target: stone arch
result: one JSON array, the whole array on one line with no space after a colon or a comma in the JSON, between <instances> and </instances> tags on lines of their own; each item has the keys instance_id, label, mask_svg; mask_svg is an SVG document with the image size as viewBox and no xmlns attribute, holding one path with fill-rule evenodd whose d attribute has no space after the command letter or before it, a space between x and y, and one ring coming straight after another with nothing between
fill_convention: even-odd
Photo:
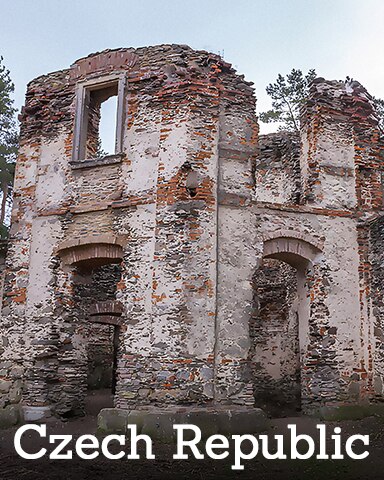
<instances>
[{"instance_id":1,"label":"stone arch","mask_svg":"<svg viewBox=\"0 0 384 480\"><path fill-rule=\"evenodd\" d=\"M311 237L309 238L303 239L301 234L294 232L286 231L288 232L280 231L274 236L264 237L263 248L263 258L272 258L283 261L296 268L303 266L309 262L313 263L318 255L322 252L319 243Z\"/></svg>"},{"instance_id":2,"label":"stone arch","mask_svg":"<svg viewBox=\"0 0 384 480\"><path fill-rule=\"evenodd\" d=\"M279 229L271 232L264 233L262 236L264 242L281 237L302 240L313 245L316 249L322 250L323 246L324 240L323 238L318 238L306 232L301 232L296 230L284 229Z\"/></svg>"}]
</instances>

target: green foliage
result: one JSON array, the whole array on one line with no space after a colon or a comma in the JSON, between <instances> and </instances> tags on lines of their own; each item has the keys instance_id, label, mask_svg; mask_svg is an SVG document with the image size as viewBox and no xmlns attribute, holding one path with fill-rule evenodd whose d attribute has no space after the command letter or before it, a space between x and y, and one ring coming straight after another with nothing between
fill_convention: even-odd
<instances>
[{"instance_id":1,"label":"green foliage","mask_svg":"<svg viewBox=\"0 0 384 480\"><path fill-rule=\"evenodd\" d=\"M108 154L102 147L102 143L100 138L98 138L97 143L97 149L95 153L95 158L101 158L107 156Z\"/></svg>"},{"instance_id":2,"label":"green foliage","mask_svg":"<svg viewBox=\"0 0 384 480\"><path fill-rule=\"evenodd\" d=\"M4 223L7 205L11 200L16 157L18 145L18 135L15 117L16 110L13 106L13 102L12 95L14 91L14 86L10 78L9 72L3 64L3 57L0 57L0 179L1 199L0 222L0 238L5 238L8 232L8 228Z\"/></svg>"},{"instance_id":3,"label":"green foliage","mask_svg":"<svg viewBox=\"0 0 384 480\"><path fill-rule=\"evenodd\" d=\"M310 84L317 76L315 69L310 69L305 76L300 69L293 69L290 73L285 76L279 74L275 82L268 85L266 89L267 93L272 99L272 109L265 112L260 113L259 118L264 123L270 123L277 122L281 123L278 130L286 130L295 132L299 132L300 121L299 120L301 107L306 100L308 95L308 88ZM380 129L384 132L384 100L379 98L373 97L373 101L379 122ZM351 81L351 77L346 77L346 81Z\"/></svg>"},{"instance_id":4,"label":"green foliage","mask_svg":"<svg viewBox=\"0 0 384 480\"><path fill-rule=\"evenodd\" d=\"M375 107L379 122L379 126L382 131L384 131L384 100L379 98L373 97L373 102Z\"/></svg>"},{"instance_id":5,"label":"green foliage","mask_svg":"<svg viewBox=\"0 0 384 480\"><path fill-rule=\"evenodd\" d=\"M9 228L8 226L4 224L0 224L0 240L7 239L9 234Z\"/></svg>"},{"instance_id":6,"label":"green foliage","mask_svg":"<svg viewBox=\"0 0 384 480\"><path fill-rule=\"evenodd\" d=\"M300 69L293 69L290 73L285 76L279 74L275 83L268 84L266 91L272 99L272 109L268 111L260 113L259 119L265 123L279 122L282 124L278 129L299 132L299 121L300 109L307 97L308 93L308 87L312 81L316 78L316 74L315 69L311 69L305 76Z\"/></svg>"}]
</instances>

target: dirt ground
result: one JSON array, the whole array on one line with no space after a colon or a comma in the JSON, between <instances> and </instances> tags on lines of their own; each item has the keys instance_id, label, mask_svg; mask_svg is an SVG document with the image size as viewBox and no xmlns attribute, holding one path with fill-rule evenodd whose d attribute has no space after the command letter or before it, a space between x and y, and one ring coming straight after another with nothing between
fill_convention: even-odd
<instances>
[{"instance_id":1,"label":"dirt ground","mask_svg":"<svg viewBox=\"0 0 384 480\"><path fill-rule=\"evenodd\" d=\"M0 431L0 480L16 479L79 480L103 479L108 480L143 479L148 480L165 478L170 480L235 479L321 479L384 479L384 419L379 417L370 417L360 421L323 422L327 427L327 448L331 448L333 444L330 436L333 432L333 428L339 426L342 432L343 445L346 437L356 434L365 434L370 436L370 443L368 447L355 448L356 453L368 449L369 455L365 460L267 460L259 455L254 459L244 461L245 469L241 471L230 470L233 460L232 451L229 457L223 460L173 460L172 456L176 451L175 445L154 444L153 448L156 460L109 460L102 456L92 460L81 460L75 454L72 460L50 460L45 457L39 460L23 460L15 451L13 441L16 428ZM66 421L54 420L47 422L47 434L71 434L75 439L84 434L94 434L96 430L96 416L101 406L95 396L89 404L88 413L86 417ZM269 438L281 433L288 439L287 424L296 424L298 432L311 435L315 439L319 437L316 425L321 422L315 419L302 416L287 418L273 419L268 433ZM53 447L45 440L39 438L37 434L26 434L21 445L29 452L36 452L44 446L50 452ZM68 446L74 449L74 442ZM129 446L124 449L129 452Z\"/></svg>"}]
</instances>

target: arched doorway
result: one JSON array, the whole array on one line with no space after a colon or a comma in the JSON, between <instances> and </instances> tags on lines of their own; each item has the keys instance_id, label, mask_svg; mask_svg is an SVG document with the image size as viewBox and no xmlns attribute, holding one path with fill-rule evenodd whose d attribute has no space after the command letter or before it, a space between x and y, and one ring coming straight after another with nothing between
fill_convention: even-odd
<instances>
[{"instance_id":1,"label":"arched doorway","mask_svg":"<svg viewBox=\"0 0 384 480\"><path fill-rule=\"evenodd\" d=\"M266 239L263 246L263 258L253 277L254 308L250 323L250 338L251 342L250 359L254 390L255 405L262 408L274 416L285 416L295 414L301 409L301 401L302 389L301 374L308 342L308 329L310 313L310 304L308 280L313 262L320 251L318 247L300 238L279 236L274 238Z\"/></svg>"},{"instance_id":2,"label":"arched doorway","mask_svg":"<svg viewBox=\"0 0 384 480\"><path fill-rule=\"evenodd\" d=\"M64 265L69 266L71 273L71 284L72 296L71 300L73 323L73 343L77 347L72 356L77 365L76 376L67 368L70 374L66 376L67 389L77 388L79 401L88 414L97 415L101 408L112 407L117 381L117 363L121 326L121 316L123 312L123 305L116 300L117 286L121 280L123 247L121 240L111 235L93 235L84 239L70 240L62 243L58 252ZM69 401L67 411L63 416L77 415L77 410L70 408Z\"/></svg>"},{"instance_id":3,"label":"arched doorway","mask_svg":"<svg viewBox=\"0 0 384 480\"><path fill-rule=\"evenodd\" d=\"M113 407L113 397L115 393L117 380L116 373L120 328L120 317L122 313L122 305L116 299L116 291L117 285L121 278L121 264L106 264L89 268L83 267L78 269L73 277L74 301L74 307L77 311L77 318L82 325L85 351L87 396L86 409L87 413L96 415L101 408Z\"/></svg>"}]
</instances>

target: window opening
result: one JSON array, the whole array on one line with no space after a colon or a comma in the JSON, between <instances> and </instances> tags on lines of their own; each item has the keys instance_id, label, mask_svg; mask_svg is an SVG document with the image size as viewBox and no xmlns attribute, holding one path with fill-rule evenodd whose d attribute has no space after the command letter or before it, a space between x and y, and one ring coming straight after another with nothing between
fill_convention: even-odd
<instances>
[{"instance_id":1,"label":"window opening","mask_svg":"<svg viewBox=\"0 0 384 480\"><path fill-rule=\"evenodd\" d=\"M122 145L122 116L123 78L115 78L103 79L96 82L87 82L79 86L76 116L75 134L73 156L73 161L79 161L107 156L121 153Z\"/></svg>"}]
</instances>

